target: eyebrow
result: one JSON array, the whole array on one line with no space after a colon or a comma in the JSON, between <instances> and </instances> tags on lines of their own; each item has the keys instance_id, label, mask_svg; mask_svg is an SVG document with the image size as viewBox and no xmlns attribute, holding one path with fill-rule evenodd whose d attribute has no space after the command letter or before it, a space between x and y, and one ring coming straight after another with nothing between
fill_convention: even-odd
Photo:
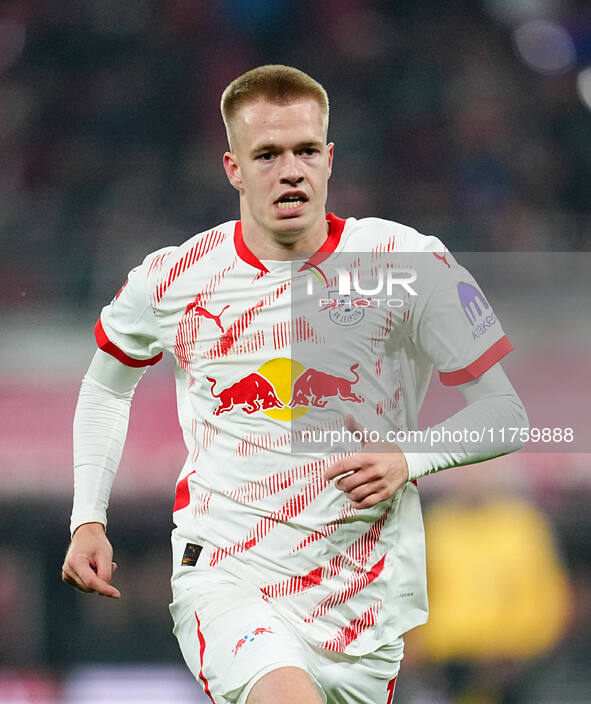
<instances>
[{"instance_id":1,"label":"eyebrow","mask_svg":"<svg viewBox=\"0 0 591 704\"><path fill-rule=\"evenodd\" d=\"M271 143L264 144L257 147L251 151L251 156L255 157L260 154L268 152L275 152L283 150L278 145ZM294 150L296 151L308 148L322 148L323 142L316 140L310 140L308 141L302 142L295 145Z\"/></svg>"}]
</instances>

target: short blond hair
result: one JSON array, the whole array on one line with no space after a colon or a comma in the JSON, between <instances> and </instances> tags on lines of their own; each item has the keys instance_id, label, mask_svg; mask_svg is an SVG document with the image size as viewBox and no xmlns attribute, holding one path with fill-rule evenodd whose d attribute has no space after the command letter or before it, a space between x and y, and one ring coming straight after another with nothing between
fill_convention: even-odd
<instances>
[{"instance_id":1,"label":"short blond hair","mask_svg":"<svg viewBox=\"0 0 591 704\"><path fill-rule=\"evenodd\" d=\"M329 100L326 91L321 84L299 69L283 65L263 65L244 73L229 84L224 91L221 98L221 111L230 144L230 125L240 109L245 105L259 99L263 99L276 104L287 104L301 98L310 98L316 100L320 109L326 130L328 128L329 110Z\"/></svg>"}]
</instances>

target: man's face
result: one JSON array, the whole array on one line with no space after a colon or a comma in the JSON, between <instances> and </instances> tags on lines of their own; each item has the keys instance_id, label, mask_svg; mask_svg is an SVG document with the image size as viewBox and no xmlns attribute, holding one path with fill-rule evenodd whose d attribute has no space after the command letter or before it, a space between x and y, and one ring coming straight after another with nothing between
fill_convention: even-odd
<instances>
[{"instance_id":1,"label":"man's face","mask_svg":"<svg viewBox=\"0 0 591 704\"><path fill-rule=\"evenodd\" d=\"M290 239L317 226L324 220L328 178L332 170L333 144L326 144L326 130L318 103L312 99L299 99L283 106L260 99L241 108L231 124L233 152L224 154L224 165L230 182L240 192L242 217L250 219L265 232Z\"/></svg>"}]
</instances>

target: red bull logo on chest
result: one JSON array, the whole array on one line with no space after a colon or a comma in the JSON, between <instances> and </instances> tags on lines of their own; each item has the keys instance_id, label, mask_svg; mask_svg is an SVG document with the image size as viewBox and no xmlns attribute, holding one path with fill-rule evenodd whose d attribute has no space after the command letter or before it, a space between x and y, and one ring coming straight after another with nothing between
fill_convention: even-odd
<instances>
[{"instance_id":1,"label":"red bull logo on chest","mask_svg":"<svg viewBox=\"0 0 591 704\"><path fill-rule=\"evenodd\" d=\"M351 365L344 376L337 375L318 369L308 367L294 360L286 358L276 358L264 363L257 371L253 372L224 388L219 388L218 381L212 377L207 377L212 396L220 401L213 411L215 416L238 409L249 415L260 411L277 420L292 421L307 413L310 408L325 408L332 398L353 403L363 403L365 398L352 388L359 382L358 363Z\"/></svg>"},{"instance_id":2,"label":"red bull logo on chest","mask_svg":"<svg viewBox=\"0 0 591 704\"><path fill-rule=\"evenodd\" d=\"M359 380L359 376L356 370L360 364L356 363L351 366L349 370L354 376L352 380L323 372L315 369L308 369L298 377L295 382L291 401L289 405L293 407L302 406L326 407L329 397L338 397L342 400L361 403L365 400L351 389Z\"/></svg>"},{"instance_id":3,"label":"red bull logo on chest","mask_svg":"<svg viewBox=\"0 0 591 704\"><path fill-rule=\"evenodd\" d=\"M210 376L206 379L212 384L211 392L214 397L220 399L220 405L212 412L217 416L224 412L232 410L235 406L241 406L243 411L248 414L261 410L267 410L271 408L281 408L285 405L277 396L272 385L265 377L258 373L252 373L216 394L215 390L216 380Z\"/></svg>"}]
</instances>

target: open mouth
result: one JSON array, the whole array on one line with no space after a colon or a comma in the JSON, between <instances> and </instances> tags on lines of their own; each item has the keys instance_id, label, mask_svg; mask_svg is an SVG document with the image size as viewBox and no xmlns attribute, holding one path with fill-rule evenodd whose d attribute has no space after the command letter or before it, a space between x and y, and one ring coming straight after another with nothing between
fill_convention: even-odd
<instances>
[{"instance_id":1,"label":"open mouth","mask_svg":"<svg viewBox=\"0 0 591 704\"><path fill-rule=\"evenodd\" d=\"M295 194L287 194L278 199L275 203L281 210L287 210L294 209L300 206L304 203L308 201L308 199L306 195L302 193L297 193Z\"/></svg>"}]
</instances>

